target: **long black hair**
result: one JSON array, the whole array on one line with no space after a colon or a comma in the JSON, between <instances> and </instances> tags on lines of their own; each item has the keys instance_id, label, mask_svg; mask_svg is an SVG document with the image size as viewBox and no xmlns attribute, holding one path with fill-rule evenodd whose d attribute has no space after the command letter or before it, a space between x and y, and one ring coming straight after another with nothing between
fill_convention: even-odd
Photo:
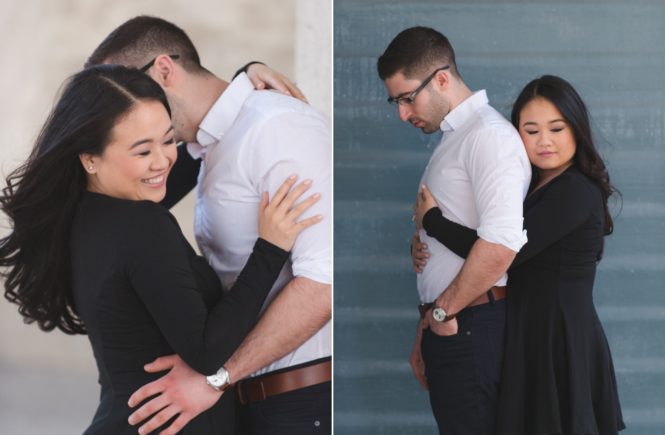
<instances>
[{"instance_id":1,"label":"long black hair","mask_svg":"<svg viewBox=\"0 0 665 435\"><path fill-rule=\"evenodd\" d=\"M160 101L170 114L170 109L163 91L157 83L137 70L115 65L101 65L85 69L69 79L40 133L28 160L6 178L7 185L0 196L0 206L9 219L12 229L11 233L0 240L0 273L5 279L5 298L19 305L19 311L26 323L37 322L41 329L47 331L57 328L69 334L86 333L85 328L77 313L72 294L71 262L69 245L72 219L81 196L87 188L87 178L78 155L84 153L101 155L109 142L114 125L140 101Z\"/></svg>"},{"instance_id":2,"label":"long black hair","mask_svg":"<svg viewBox=\"0 0 665 435\"><path fill-rule=\"evenodd\" d=\"M605 165L594 145L587 108L582 99L570 83L559 77L551 75L545 75L529 82L521 92L513 105L511 116L511 120L516 129L519 129L520 114L525 105L536 98L543 98L550 102L557 108L572 131L576 142L576 150L573 160L577 168L600 188L603 197L605 216L605 225L604 232L607 236L613 232L613 221L608 206L608 199L614 192L619 193L611 184L609 174ZM538 172L533 170L532 181L532 187L538 182Z\"/></svg>"}]
</instances>

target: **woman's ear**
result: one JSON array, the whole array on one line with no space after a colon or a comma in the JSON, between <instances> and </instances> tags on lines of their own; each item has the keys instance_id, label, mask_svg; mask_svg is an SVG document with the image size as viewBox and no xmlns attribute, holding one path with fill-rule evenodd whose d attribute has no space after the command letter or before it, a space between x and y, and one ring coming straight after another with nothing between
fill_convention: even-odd
<instances>
[{"instance_id":1,"label":"woman's ear","mask_svg":"<svg viewBox=\"0 0 665 435\"><path fill-rule=\"evenodd\" d=\"M95 166L95 157L93 154L85 153L81 153L80 155L79 153L79 158L84 169L88 174L95 174L97 170Z\"/></svg>"}]
</instances>

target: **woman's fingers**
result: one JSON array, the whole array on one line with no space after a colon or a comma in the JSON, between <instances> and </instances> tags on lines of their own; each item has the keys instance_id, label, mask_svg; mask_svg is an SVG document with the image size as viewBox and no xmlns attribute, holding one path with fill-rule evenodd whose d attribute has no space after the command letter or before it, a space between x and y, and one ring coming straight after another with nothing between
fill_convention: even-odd
<instances>
[{"instance_id":1,"label":"woman's fingers","mask_svg":"<svg viewBox=\"0 0 665 435\"><path fill-rule=\"evenodd\" d=\"M320 214L315 216L305 219L302 220L296 224L295 229L296 229L298 233L311 226L319 222L323 219L323 215Z\"/></svg>"},{"instance_id":2,"label":"woman's fingers","mask_svg":"<svg viewBox=\"0 0 665 435\"><path fill-rule=\"evenodd\" d=\"M286 197L297 178L298 177L294 174L287 178L277 190L274 195L272 199L268 203L267 207L275 209L283 200Z\"/></svg>"},{"instance_id":3,"label":"woman's fingers","mask_svg":"<svg viewBox=\"0 0 665 435\"><path fill-rule=\"evenodd\" d=\"M285 82L288 89L291 95L292 96L306 103L309 103L303 92L298 88L296 84L291 82L287 79Z\"/></svg>"},{"instance_id":4,"label":"woman's fingers","mask_svg":"<svg viewBox=\"0 0 665 435\"><path fill-rule=\"evenodd\" d=\"M259 207L259 211L263 211L268 207L269 203L269 197L268 192L263 192L261 196Z\"/></svg>"},{"instance_id":5,"label":"woman's fingers","mask_svg":"<svg viewBox=\"0 0 665 435\"><path fill-rule=\"evenodd\" d=\"M277 211L281 214L286 215L292 207L295 202L305 191L311 187L312 180L308 179L300 183L295 187L276 205ZM276 201L273 199L273 203Z\"/></svg>"},{"instance_id":6,"label":"woman's fingers","mask_svg":"<svg viewBox=\"0 0 665 435\"><path fill-rule=\"evenodd\" d=\"M423 185L421 189L422 201L425 210L428 210L438 205L435 198L434 197L431 193L426 185Z\"/></svg>"},{"instance_id":7,"label":"woman's fingers","mask_svg":"<svg viewBox=\"0 0 665 435\"><path fill-rule=\"evenodd\" d=\"M299 204L291 209L287 214L287 218L295 220L300 216L314 204L319 200L321 196L319 193L315 193Z\"/></svg>"}]
</instances>

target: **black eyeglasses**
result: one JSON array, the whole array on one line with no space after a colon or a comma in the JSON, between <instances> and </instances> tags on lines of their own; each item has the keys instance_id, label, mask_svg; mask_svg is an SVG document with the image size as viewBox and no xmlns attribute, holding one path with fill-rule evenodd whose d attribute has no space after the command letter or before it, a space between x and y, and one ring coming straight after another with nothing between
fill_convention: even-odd
<instances>
[{"instance_id":1,"label":"black eyeglasses","mask_svg":"<svg viewBox=\"0 0 665 435\"><path fill-rule=\"evenodd\" d=\"M139 69L140 71L144 73L148 70L153 66L155 62L157 57L155 57L148 63L144 66ZM177 54L170 54L169 57L174 60L177 60L180 56Z\"/></svg>"},{"instance_id":2,"label":"black eyeglasses","mask_svg":"<svg viewBox=\"0 0 665 435\"><path fill-rule=\"evenodd\" d=\"M420 92L426 87L436 74L440 71L449 69L451 66L447 65L437 69L430 74L415 90L409 93L403 93L398 96L394 97L388 97L387 101L391 104L402 105L410 105L414 103L415 99Z\"/></svg>"}]
</instances>

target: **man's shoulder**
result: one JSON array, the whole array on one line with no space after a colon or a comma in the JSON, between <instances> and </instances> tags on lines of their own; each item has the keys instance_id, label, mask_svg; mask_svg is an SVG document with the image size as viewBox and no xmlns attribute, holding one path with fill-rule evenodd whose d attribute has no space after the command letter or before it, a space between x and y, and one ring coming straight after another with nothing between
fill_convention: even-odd
<instances>
[{"instance_id":1,"label":"man's shoulder","mask_svg":"<svg viewBox=\"0 0 665 435\"><path fill-rule=\"evenodd\" d=\"M513 126L503 115L490 105L485 105L477 111L477 116L475 122L475 131L485 134L490 134L494 133L501 134L517 134L516 130Z\"/></svg>"},{"instance_id":2,"label":"man's shoulder","mask_svg":"<svg viewBox=\"0 0 665 435\"><path fill-rule=\"evenodd\" d=\"M466 141L479 144L491 144L496 142L504 144L511 144L522 149L523 145L518 133L512 124L501 114L495 109L488 105L478 110L472 122L467 125L466 132Z\"/></svg>"},{"instance_id":3,"label":"man's shoulder","mask_svg":"<svg viewBox=\"0 0 665 435\"><path fill-rule=\"evenodd\" d=\"M246 100L242 110L243 114L254 116L258 120L268 120L276 117L289 116L303 116L319 118L323 118L323 115L308 104L302 101L275 91L264 90L253 91Z\"/></svg>"}]
</instances>

